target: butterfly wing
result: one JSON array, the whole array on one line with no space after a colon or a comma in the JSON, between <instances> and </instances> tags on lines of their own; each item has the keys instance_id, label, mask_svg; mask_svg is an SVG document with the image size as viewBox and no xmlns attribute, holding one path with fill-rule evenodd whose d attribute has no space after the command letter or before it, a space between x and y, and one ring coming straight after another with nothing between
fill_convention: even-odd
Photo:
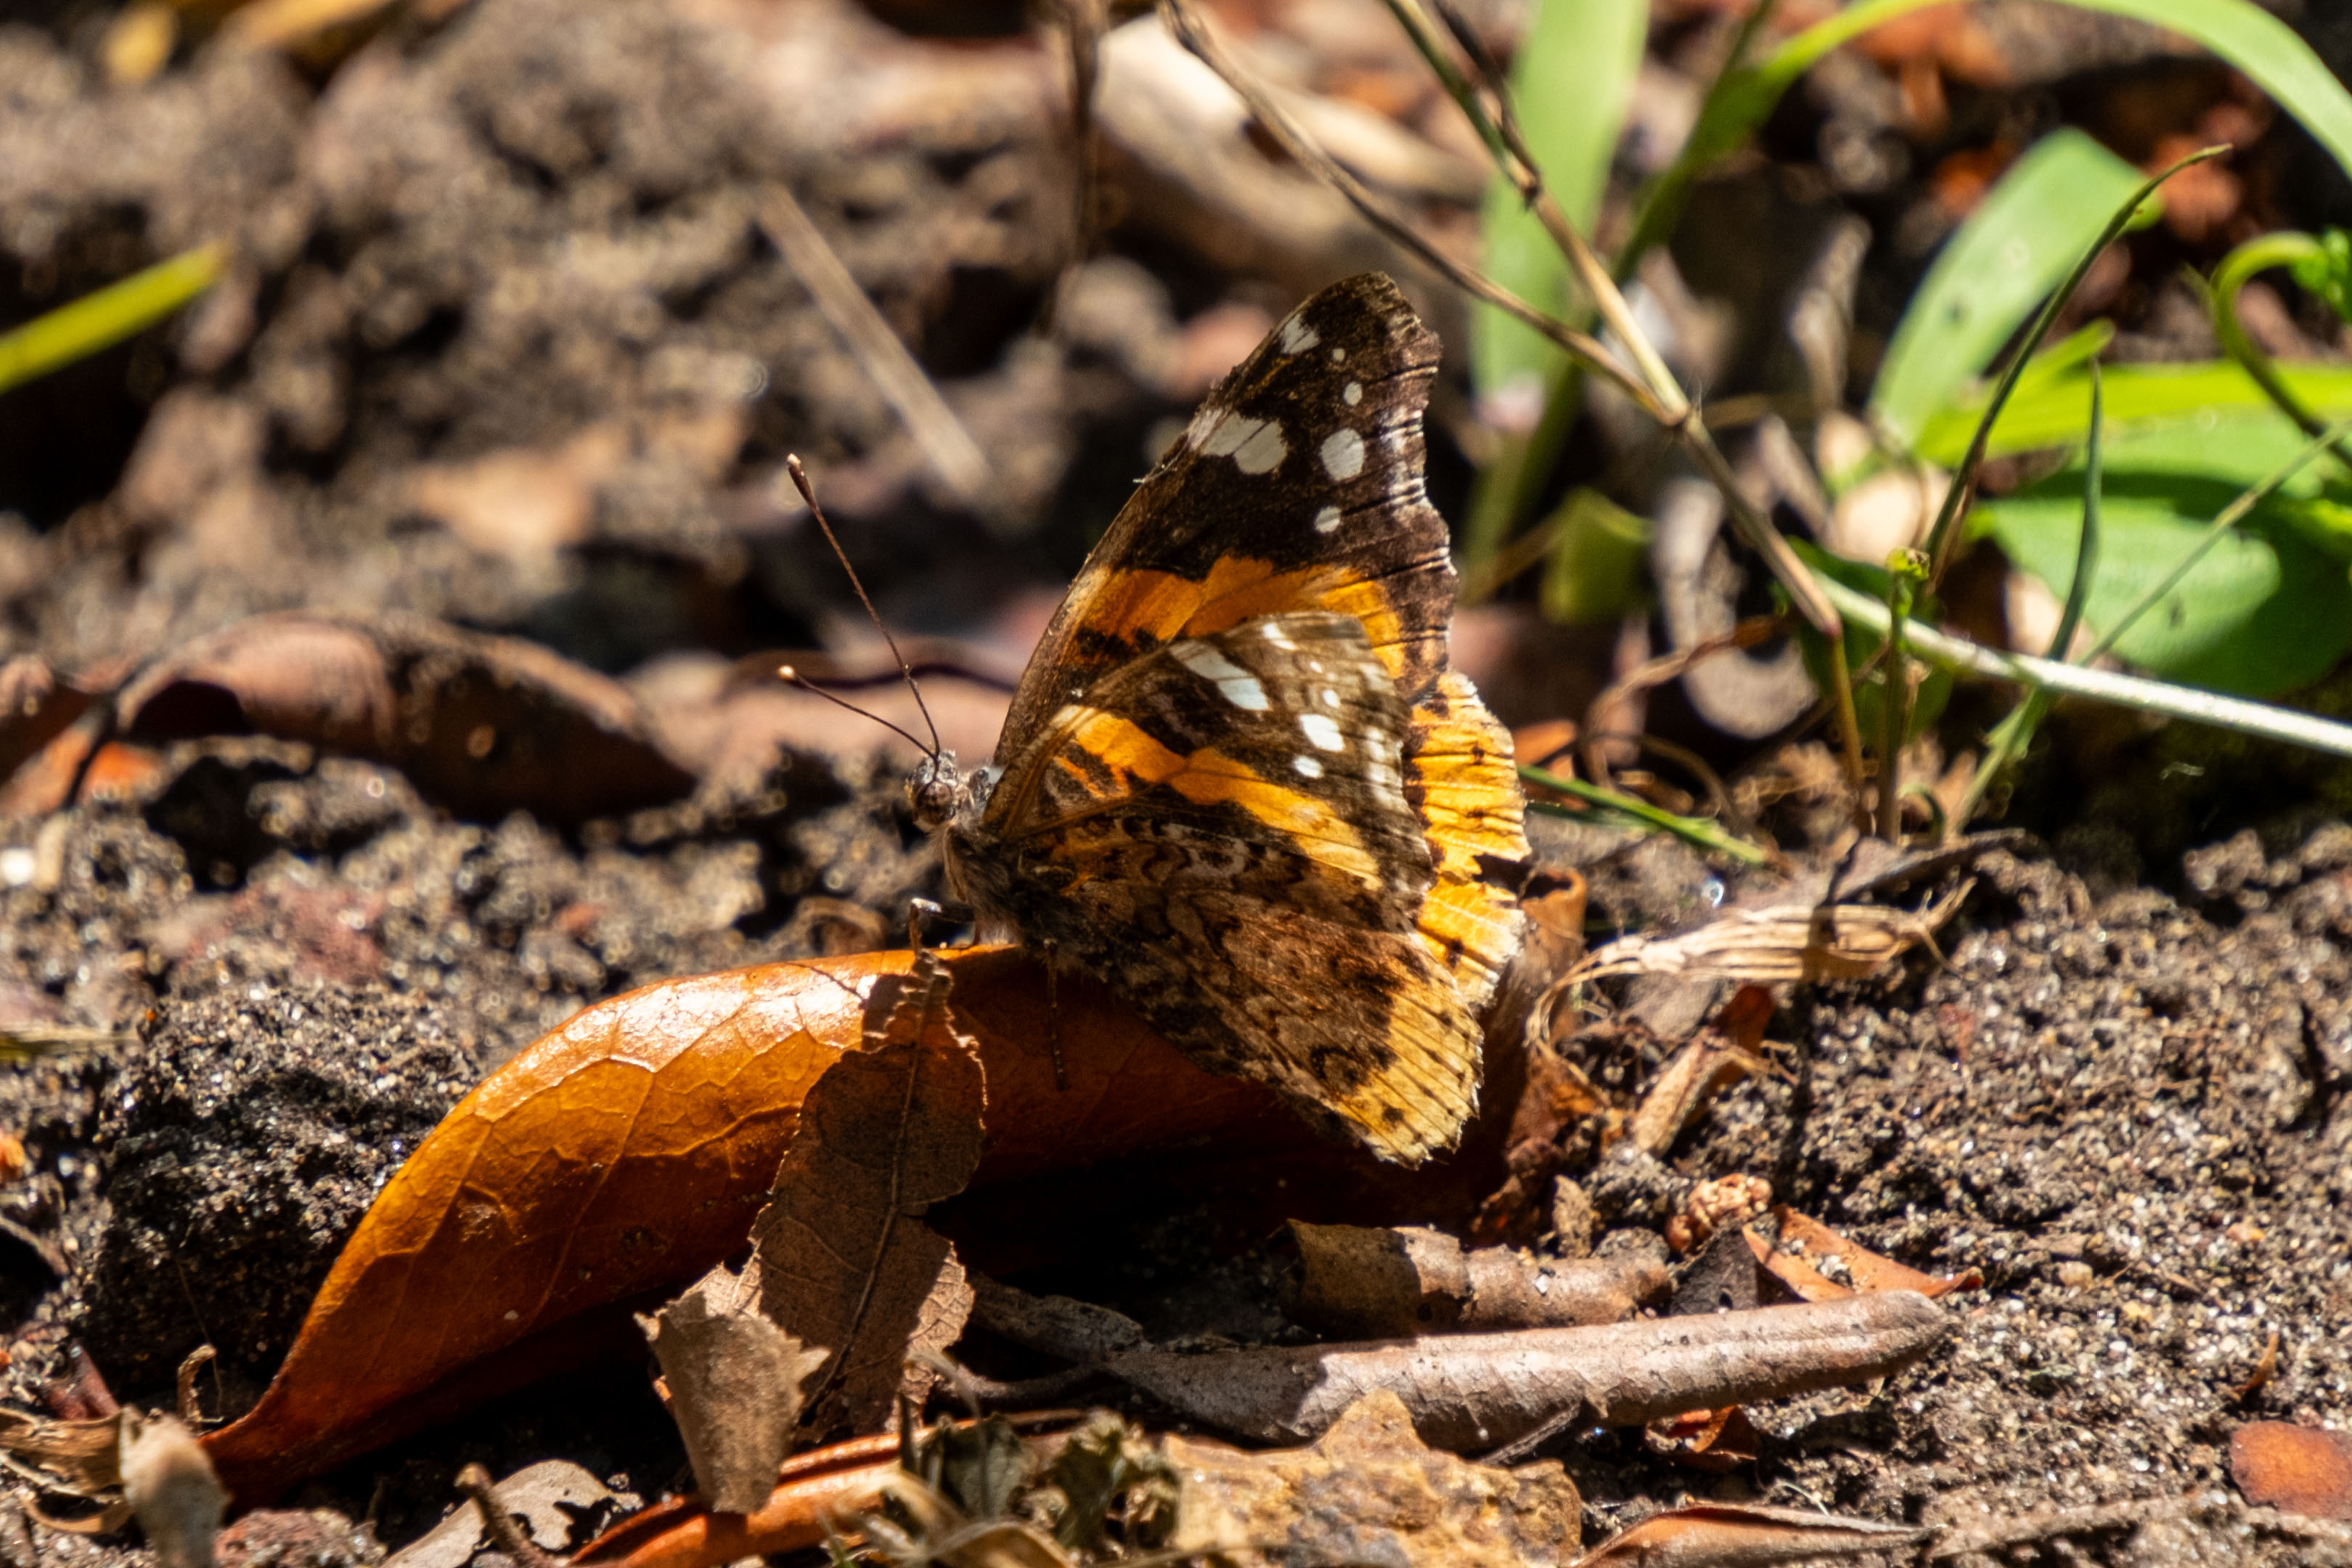
<instances>
[{"instance_id":1,"label":"butterfly wing","mask_svg":"<svg viewBox=\"0 0 2352 1568\"><path fill-rule=\"evenodd\" d=\"M1176 638L1206 637L1257 616L1316 608L1353 616L1408 705L1417 702L1443 670L1455 586L1445 522L1424 498L1423 414L1441 350L1389 279L1370 273L1331 285L1300 305L1204 402L1183 436L1139 488L1096 547L1034 652L1010 710L996 755L1006 765L1026 752L1047 720L1120 666Z\"/></svg>"},{"instance_id":2,"label":"butterfly wing","mask_svg":"<svg viewBox=\"0 0 2352 1568\"><path fill-rule=\"evenodd\" d=\"M1408 1164L1452 1146L1475 1106L1481 1037L1462 993L1417 925L1438 879L1423 823L1406 795L1404 745L1415 721L1359 620L1347 615L1301 610L1171 643L1122 667L1053 715L987 804L966 875L1000 877L982 899L1003 906L1031 939L1052 941L1111 981L1158 1029L1207 1067L1267 1081L1312 1118Z\"/></svg>"}]
</instances>

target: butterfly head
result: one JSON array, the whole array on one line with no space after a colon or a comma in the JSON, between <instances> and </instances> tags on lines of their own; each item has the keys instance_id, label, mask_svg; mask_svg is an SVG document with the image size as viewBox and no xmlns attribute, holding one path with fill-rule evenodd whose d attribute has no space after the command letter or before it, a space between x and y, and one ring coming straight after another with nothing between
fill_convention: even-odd
<instances>
[{"instance_id":1,"label":"butterfly head","mask_svg":"<svg viewBox=\"0 0 2352 1568\"><path fill-rule=\"evenodd\" d=\"M931 835L983 805L995 781L995 770L985 766L967 773L960 769L953 751L940 751L926 758L910 774L906 784L906 795L917 828Z\"/></svg>"}]
</instances>

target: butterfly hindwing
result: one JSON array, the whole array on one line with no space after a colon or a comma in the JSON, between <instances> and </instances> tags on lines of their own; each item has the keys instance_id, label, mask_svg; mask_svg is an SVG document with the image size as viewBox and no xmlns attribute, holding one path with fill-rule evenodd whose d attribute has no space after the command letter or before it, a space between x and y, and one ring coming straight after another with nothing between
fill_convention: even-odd
<instances>
[{"instance_id":1,"label":"butterfly hindwing","mask_svg":"<svg viewBox=\"0 0 2352 1568\"><path fill-rule=\"evenodd\" d=\"M1034 894L1014 893L1024 931L1058 943L1107 975L1162 1033L1206 1065L1259 1079L1391 1157L1414 1162L1449 1144L1475 1102L1480 1038L1466 1005L1414 921L1435 877L1422 823L1406 797L1402 749L1412 718L1354 617L1302 611L1174 642L1123 667L1050 718L1031 752L1016 759L981 821L1001 861L1033 864ZM1050 859L1023 851L1050 840Z\"/></svg>"}]
</instances>

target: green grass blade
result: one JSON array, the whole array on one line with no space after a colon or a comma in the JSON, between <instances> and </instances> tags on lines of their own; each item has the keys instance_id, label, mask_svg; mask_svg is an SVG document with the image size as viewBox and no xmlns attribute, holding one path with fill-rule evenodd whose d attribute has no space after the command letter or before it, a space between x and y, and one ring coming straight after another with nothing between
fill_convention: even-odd
<instances>
[{"instance_id":1,"label":"green grass blade","mask_svg":"<svg viewBox=\"0 0 2352 1568\"><path fill-rule=\"evenodd\" d=\"M1566 794L1591 805L1682 838L1698 847L1721 854L1747 865L1760 866L1771 863L1770 852L1733 835L1710 819L1683 816L1635 797L1524 763L1516 770L1524 781ZM1543 802L1529 802L1530 809L1571 816L1577 815Z\"/></svg>"},{"instance_id":2,"label":"green grass blade","mask_svg":"<svg viewBox=\"0 0 2352 1568\"><path fill-rule=\"evenodd\" d=\"M1511 68L1512 99L1520 131L1547 186L1578 230L1589 233L1600 205L1643 54L1648 18L1647 0L1542 0ZM1484 212L1484 269L1488 276L1538 308L1566 319L1571 307L1566 262L1510 182L1497 175L1488 188ZM1563 356L1556 346L1498 310L1482 305L1474 313L1471 355L1475 385L1484 394L1524 379L1549 385Z\"/></svg>"},{"instance_id":3,"label":"green grass blade","mask_svg":"<svg viewBox=\"0 0 2352 1568\"><path fill-rule=\"evenodd\" d=\"M209 289L220 276L225 254L218 245L205 245L182 253L0 334L0 393L91 356L163 321Z\"/></svg>"},{"instance_id":4,"label":"green grass blade","mask_svg":"<svg viewBox=\"0 0 2352 1568\"><path fill-rule=\"evenodd\" d=\"M2104 469L2104 403L2099 364L2094 359L2088 365L2091 385L2091 421L2085 460L2082 526L2074 575L2048 656L2055 660L2066 660L2076 629L2080 626L2098 561Z\"/></svg>"},{"instance_id":5,"label":"green grass blade","mask_svg":"<svg viewBox=\"0 0 2352 1568\"><path fill-rule=\"evenodd\" d=\"M2144 181L2140 173L2077 131L2062 130L2043 138L2011 166L1944 247L1910 301L1889 344L1868 404L1877 422L1898 444L1911 446L1933 415L1968 381L1980 373L2103 235L2119 205L2132 199Z\"/></svg>"}]
</instances>

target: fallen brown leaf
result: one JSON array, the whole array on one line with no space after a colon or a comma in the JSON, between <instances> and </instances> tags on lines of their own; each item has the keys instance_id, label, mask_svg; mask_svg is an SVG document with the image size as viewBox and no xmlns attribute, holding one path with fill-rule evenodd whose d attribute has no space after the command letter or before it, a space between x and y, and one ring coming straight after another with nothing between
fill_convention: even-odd
<instances>
[{"instance_id":1,"label":"fallen brown leaf","mask_svg":"<svg viewBox=\"0 0 2352 1568\"><path fill-rule=\"evenodd\" d=\"M2232 1478L2249 1500L2293 1513L2326 1520L2352 1521L2352 1437L2341 1432L2276 1422L2255 1422L2241 1427L2231 1436L2230 1462Z\"/></svg>"},{"instance_id":2,"label":"fallen brown leaf","mask_svg":"<svg viewBox=\"0 0 2352 1568\"><path fill-rule=\"evenodd\" d=\"M334 1264L275 1381L250 1414L203 1439L226 1485L245 1503L536 1375L527 1340L563 1353L603 1306L687 1282L741 1247L797 1125L802 1100L836 1057L862 1042L877 982L908 972L912 955L900 952L765 966L667 983L595 1005L515 1057L459 1104L388 1182ZM1055 1089L1045 988L1034 962L1010 949L981 947L945 953L957 1026L976 1039L989 1082L992 1132L976 1180L1004 1183L1145 1151L1219 1139L1249 1148L1315 1148L1311 1136L1262 1089L1196 1069L1097 985L1072 977L1059 984L1056 1016L1070 1086Z\"/></svg>"},{"instance_id":3,"label":"fallen brown leaf","mask_svg":"<svg viewBox=\"0 0 2352 1568\"><path fill-rule=\"evenodd\" d=\"M963 1190L981 1160L986 1102L984 1074L975 1044L950 1016L950 973L937 954L921 953L908 976L883 979L868 1003L868 1016L887 1006L882 1024L866 1030L865 1048L840 1056L809 1094L766 1208L755 1221L748 1280L765 1316L831 1357L808 1388L806 1426L868 1430L883 1423L902 1390L919 1405L932 1377L910 1360L953 1343L971 1310L972 1294L950 1243L919 1220L926 1208Z\"/></svg>"},{"instance_id":4,"label":"fallen brown leaf","mask_svg":"<svg viewBox=\"0 0 2352 1568\"><path fill-rule=\"evenodd\" d=\"M124 1496L163 1568L213 1568L215 1542L229 1500L204 1451L179 1419L167 1415L143 1417L128 1411L121 1416L120 1468Z\"/></svg>"},{"instance_id":5,"label":"fallen brown leaf","mask_svg":"<svg viewBox=\"0 0 2352 1568\"><path fill-rule=\"evenodd\" d=\"M670 1415L680 1429L699 1491L716 1511L747 1512L766 1501L800 1417L803 1381L824 1363L825 1352L811 1351L752 1307L741 1278L721 1264L652 1318L639 1318L661 1367Z\"/></svg>"},{"instance_id":6,"label":"fallen brown leaf","mask_svg":"<svg viewBox=\"0 0 2352 1568\"><path fill-rule=\"evenodd\" d=\"M1953 1276L1932 1276L1867 1249L1784 1205L1772 1210L1780 1237L1778 1247L1751 1233L1748 1241L1759 1262L1802 1300L1832 1300L1859 1293L1913 1291L1931 1299L1959 1289L1981 1287L1981 1272L1973 1268ZM1843 1285L1823 1274L1817 1265L1824 1261L1839 1266L1852 1283Z\"/></svg>"},{"instance_id":7,"label":"fallen brown leaf","mask_svg":"<svg viewBox=\"0 0 2352 1568\"><path fill-rule=\"evenodd\" d=\"M1430 1337L1409 1341L1182 1353L1147 1350L1110 1358L1106 1369L1192 1419L1259 1440L1296 1442L1317 1436L1362 1395L1385 1388L1403 1399L1423 1438L1435 1447L1471 1451L1507 1447L1564 1418L1631 1427L1693 1410L1806 1392L1887 1375L1938 1343L1950 1327L1947 1315L1916 1294L1895 1293L1844 1301L1605 1325Z\"/></svg>"},{"instance_id":8,"label":"fallen brown leaf","mask_svg":"<svg viewBox=\"0 0 2352 1568\"><path fill-rule=\"evenodd\" d=\"M1708 1024L1677 1052L1644 1095L1633 1114L1629 1130L1635 1145L1651 1154L1663 1156L1715 1097L1736 1082L1763 1070L1764 1063L1757 1052L1775 1007L1770 993L1762 985L1744 984Z\"/></svg>"},{"instance_id":9,"label":"fallen brown leaf","mask_svg":"<svg viewBox=\"0 0 2352 1568\"><path fill-rule=\"evenodd\" d=\"M1616 1322L1631 1318L1641 1305L1663 1296L1668 1282L1663 1267L1640 1258L1548 1260L1500 1247L1466 1251L1455 1238L1433 1229L1318 1226L1294 1220L1290 1227L1300 1251L1303 1276L1296 1312L1300 1321L1329 1335L1358 1339L1406 1338L1423 1333Z\"/></svg>"},{"instance_id":10,"label":"fallen brown leaf","mask_svg":"<svg viewBox=\"0 0 2352 1568\"><path fill-rule=\"evenodd\" d=\"M1732 1405L1715 1410L1699 1410L1649 1426L1644 1434L1652 1448L1679 1465L1713 1473L1723 1473L1758 1458L1761 1437L1741 1406Z\"/></svg>"},{"instance_id":11,"label":"fallen brown leaf","mask_svg":"<svg viewBox=\"0 0 2352 1568\"><path fill-rule=\"evenodd\" d=\"M1507 1469L1477 1465L1423 1445L1405 1404L1391 1392L1370 1393L1340 1414L1319 1441L1305 1448L1255 1453L1175 1435L1164 1438L1161 1451L1181 1475L1182 1485L1170 1552L1227 1553L1311 1546L1318 1561L1346 1560L1421 1568L1544 1568L1571 1560L1580 1543L1580 1497L1557 1460Z\"/></svg>"}]
</instances>

